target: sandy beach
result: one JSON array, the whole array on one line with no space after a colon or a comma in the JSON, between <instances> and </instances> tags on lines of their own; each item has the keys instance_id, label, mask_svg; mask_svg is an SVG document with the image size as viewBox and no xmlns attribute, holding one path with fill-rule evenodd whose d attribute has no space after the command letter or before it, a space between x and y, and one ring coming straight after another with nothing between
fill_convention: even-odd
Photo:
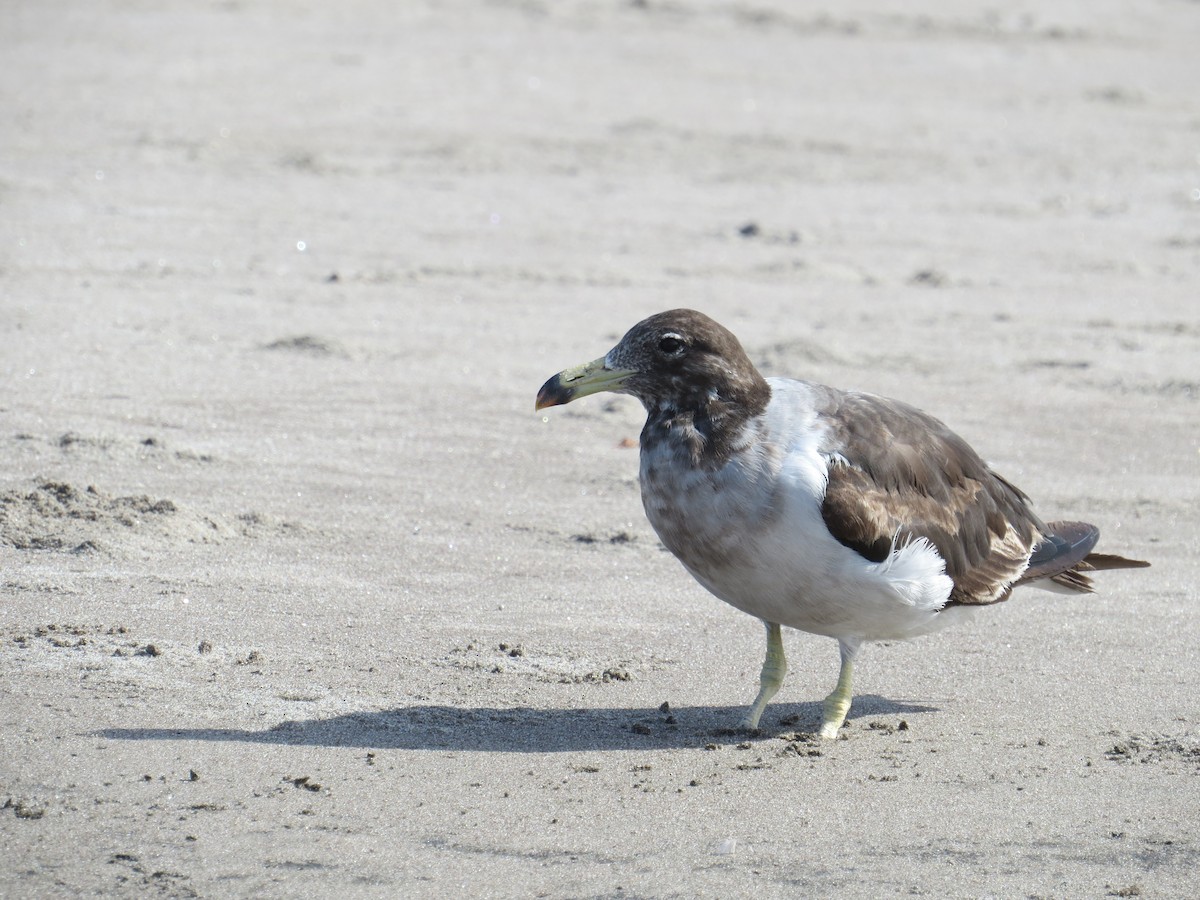
<instances>
[{"instance_id":1,"label":"sandy beach","mask_svg":"<svg viewBox=\"0 0 1200 900\"><path fill-rule=\"evenodd\" d=\"M1200 3L1181 1L1022 4L643 0L388 2L10 2L0 13L0 340L0 897L1180 897L1200 894ZM864 648L849 721L836 742L812 738L838 666L833 640L787 632L791 673L754 736L737 730L762 665L762 625L707 594L658 543L638 500L638 402L608 394L535 414L534 393L553 372L602 355L640 318L680 305L705 311L735 332L761 370L902 398L940 417L1029 495L1043 518L1095 522L1105 551L1152 561L1151 569L1100 573L1092 597L1022 591L953 632Z\"/></svg>"}]
</instances>

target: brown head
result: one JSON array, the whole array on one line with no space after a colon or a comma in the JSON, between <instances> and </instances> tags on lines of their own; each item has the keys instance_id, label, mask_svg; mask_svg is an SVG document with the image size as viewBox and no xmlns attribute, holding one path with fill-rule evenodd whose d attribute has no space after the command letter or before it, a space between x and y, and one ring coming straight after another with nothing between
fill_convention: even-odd
<instances>
[{"instance_id":1,"label":"brown head","mask_svg":"<svg viewBox=\"0 0 1200 900\"><path fill-rule=\"evenodd\" d=\"M733 403L750 416L765 410L771 389L752 364L735 335L704 314L688 309L675 309L652 316L636 324L606 356L555 375L543 385L537 396L536 409L568 403L575 399L604 390L635 395L648 410L701 411Z\"/></svg>"}]
</instances>

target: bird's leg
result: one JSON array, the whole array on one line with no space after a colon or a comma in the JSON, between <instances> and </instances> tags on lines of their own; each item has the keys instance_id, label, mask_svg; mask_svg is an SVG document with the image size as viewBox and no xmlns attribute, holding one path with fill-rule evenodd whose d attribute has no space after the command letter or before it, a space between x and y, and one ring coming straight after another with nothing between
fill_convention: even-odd
<instances>
[{"instance_id":1,"label":"bird's leg","mask_svg":"<svg viewBox=\"0 0 1200 900\"><path fill-rule=\"evenodd\" d=\"M743 728L753 731L757 729L760 718L768 703L779 690L787 671L787 665L782 642L780 624L764 621L767 634L767 647L765 659L760 674L760 689L743 722Z\"/></svg>"},{"instance_id":2,"label":"bird's leg","mask_svg":"<svg viewBox=\"0 0 1200 900\"><path fill-rule=\"evenodd\" d=\"M826 697L823 704L823 717L820 738L835 739L851 706L853 663L859 644L839 641L841 664L838 682L833 692Z\"/></svg>"}]
</instances>

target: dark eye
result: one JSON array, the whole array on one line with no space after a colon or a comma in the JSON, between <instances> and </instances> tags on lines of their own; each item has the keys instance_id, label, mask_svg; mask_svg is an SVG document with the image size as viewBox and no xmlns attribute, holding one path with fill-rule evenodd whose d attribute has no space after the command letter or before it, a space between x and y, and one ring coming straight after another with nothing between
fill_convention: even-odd
<instances>
[{"instance_id":1,"label":"dark eye","mask_svg":"<svg viewBox=\"0 0 1200 900\"><path fill-rule=\"evenodd\" d=\"M678 335L670 334L661 338L658 345L658 349L663 353L667 355L674 356L681 354L686 346L683 340Z\"/></svg>"}]
</instances>

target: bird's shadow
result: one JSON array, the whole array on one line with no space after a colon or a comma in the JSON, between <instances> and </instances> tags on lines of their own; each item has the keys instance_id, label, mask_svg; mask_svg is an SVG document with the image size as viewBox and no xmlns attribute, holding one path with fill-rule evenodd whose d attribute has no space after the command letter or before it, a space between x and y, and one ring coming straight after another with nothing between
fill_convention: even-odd
<instances>
[{"instance_id":1,"label":"bird's shadow","mask_svg":"<svg viewBox=\"0 0 1200 900\"><path fill-rule=\"evenodd\" d=\"M224 728L108 728L96 734L111 740L235 742L303 746L409 750L538 753L642 749L696 748L720 740L760 740L795 731L814 731L820 726L820 703L783 704L767 712L759 732L749 733L737 727L746 707L736 706L558 709L462 707L419 705L374 712L358 712L326 718L287 720L264 730ZM851 718L931 712L937 708L919 704L893 701L872 694L855 697Z\"/></svg>"}]
</instances>

